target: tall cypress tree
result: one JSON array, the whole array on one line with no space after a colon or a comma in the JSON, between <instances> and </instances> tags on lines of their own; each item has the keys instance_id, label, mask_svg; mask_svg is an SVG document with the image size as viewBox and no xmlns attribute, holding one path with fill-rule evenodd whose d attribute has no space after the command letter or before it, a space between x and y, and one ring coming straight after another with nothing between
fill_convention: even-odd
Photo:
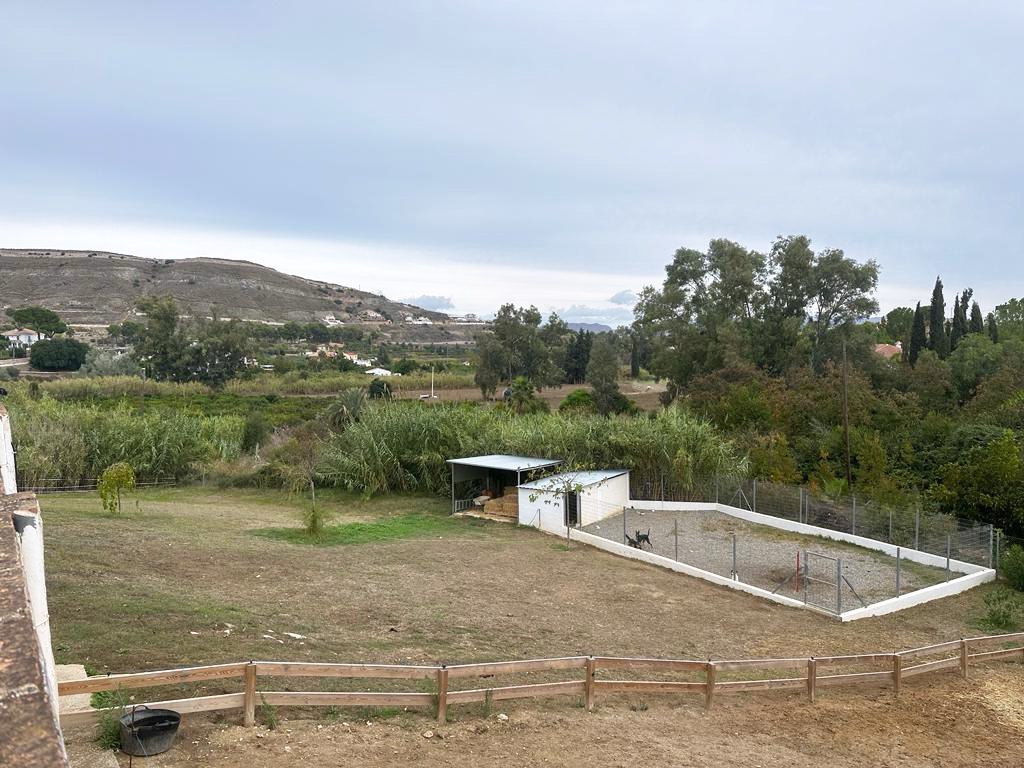
<instances>
[{"instance_id":1,"label":"tall cypress tree","mask_svg":"<svg viewBox=\"0 0 1024 768\"><path fill-rule=\"evenodd\" d=\"M999 343L999 336L998 329L994 313L989 313L987 317L987 329L990 339L995 343Z\"/></svg>"},{"instance_id":2,"label":"tall cypress tree","mask_svg":"<svg viewBox=\"0 0 1024 768\"><path fill-rule=\"evenodd\" d=\"M945 304L943 292L943 285L940 277L937 277L932 296L929 311L929 324L928 347L937 353L940 358L947 358L949 351L949 340L946 332L945 315Z\"/></svg>"},{"instance_id":3,"label":"tall cypress tree","mask_svg":"<svg viewBox=\"0 0 1024 768\"><path fill-rule=\"evenodd\" d=\"M915 365L920 354L927 346L927 335L924 313L918 301L914 314L911 333L908 357L911 366Z\"/></svg>"},{"instance_id":4,"label":"tall cypress tree","mask_svg":"<svg viewBox=\"0 0 1024 768\"><path fill-rule=\"evenodd\" d=\"M954 350L966 332L966 324L961 307L959 294L955 299L952 321L950 325L950 351Z\"/></svg>"},{"instance_id":5,"label":"tall cypress tree","mask_svg":"<svg viewBox=\"0 0 1024 768\"><path fill-rule=\"evenodd\" d=\"M985 327L982 313L977 302L973 302L971 310L969 325L969 333L982 333L985 331Z\"/></svg>"}]
</instances>

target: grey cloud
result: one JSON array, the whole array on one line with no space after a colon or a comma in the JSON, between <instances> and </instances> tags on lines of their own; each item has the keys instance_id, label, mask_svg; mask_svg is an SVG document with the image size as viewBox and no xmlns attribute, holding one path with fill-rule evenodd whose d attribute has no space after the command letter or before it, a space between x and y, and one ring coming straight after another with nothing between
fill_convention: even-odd
<instances>
[{"instance_id":1,"label":"grey cloud","mask_svg":"<svg viewBox=\"0 0 1024 768\"><path fill-rule=\"evenodd\" d=\"M627 289L618 292L609 298L608 301L614 304L631 306L635 304L638 298L635 292Z\"/></svg>"}]
</instances>

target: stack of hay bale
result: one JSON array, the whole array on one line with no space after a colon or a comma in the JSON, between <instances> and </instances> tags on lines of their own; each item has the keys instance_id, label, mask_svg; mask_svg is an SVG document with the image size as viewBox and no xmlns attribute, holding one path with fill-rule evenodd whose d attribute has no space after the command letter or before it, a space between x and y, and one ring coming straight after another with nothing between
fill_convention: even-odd
<instances>
[{"instance_id":1,"label":"stack of hay bale","mask_svg":"<svg viewBox=\"0 0 1024 768\"><path fill-rule=\"evenodd\" d=\"M514 486L508 486L503 489L503 495L489 500L484 505L484 512L489 515L514 519L518 519L518 489Z\"/></svg>"}]
</instances>

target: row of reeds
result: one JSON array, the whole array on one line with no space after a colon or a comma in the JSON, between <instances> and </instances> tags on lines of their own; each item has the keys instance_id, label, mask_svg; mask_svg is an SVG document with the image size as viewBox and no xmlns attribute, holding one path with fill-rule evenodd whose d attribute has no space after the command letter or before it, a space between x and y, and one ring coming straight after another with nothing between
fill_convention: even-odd
<instances>
[{"instance_id":1,"label":"row of reeds","mask_svg":"<svg viewBox=\"0 0 1024 768\"><path fill-rule=\"evenodd\" d=\"M447 458L499 453L563 459L571 468L625 468L653 474L663 472L686 483L695 477L744 473L747 468L743 453L707 421L674 407L651 415L610 417L554 413L517 416L505 410L444 403L425 408L417 403L374 404L362 410L358 420L326 443L319 471L326 481L368 494L398 491L447 492L449 481Z\"/></svg>"}]
</instances>

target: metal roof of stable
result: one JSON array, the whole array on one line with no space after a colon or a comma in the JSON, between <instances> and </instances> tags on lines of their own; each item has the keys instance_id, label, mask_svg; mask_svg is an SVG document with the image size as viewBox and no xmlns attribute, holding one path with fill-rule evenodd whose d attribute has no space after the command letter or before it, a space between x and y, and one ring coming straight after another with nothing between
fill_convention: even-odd
<instances>
[{"instance_id":1,"label":"metal roof of stable","mask_svg":"<svg viewBox=\"0 0 1024 768\"><path fill-rule=\"evenodd\" d=\"M490 455L452 459L446 463L458 465L517 472L539 469L560 464L563 460L496 454Z\"/></svg>"},{"instance_id":2,"label":"metal roof of stable","mask_svg":"<svg viewBox=\"0 0 1024 768\"><path fill-rule=\"evenodd\" d=\"M570 487L586 487L596 485L611 479L629 473L624 469L617 470L593 470L561 473L549 476L520 485L520 488L532 490L552 490Z\"/></svg>"}]
</instances>

